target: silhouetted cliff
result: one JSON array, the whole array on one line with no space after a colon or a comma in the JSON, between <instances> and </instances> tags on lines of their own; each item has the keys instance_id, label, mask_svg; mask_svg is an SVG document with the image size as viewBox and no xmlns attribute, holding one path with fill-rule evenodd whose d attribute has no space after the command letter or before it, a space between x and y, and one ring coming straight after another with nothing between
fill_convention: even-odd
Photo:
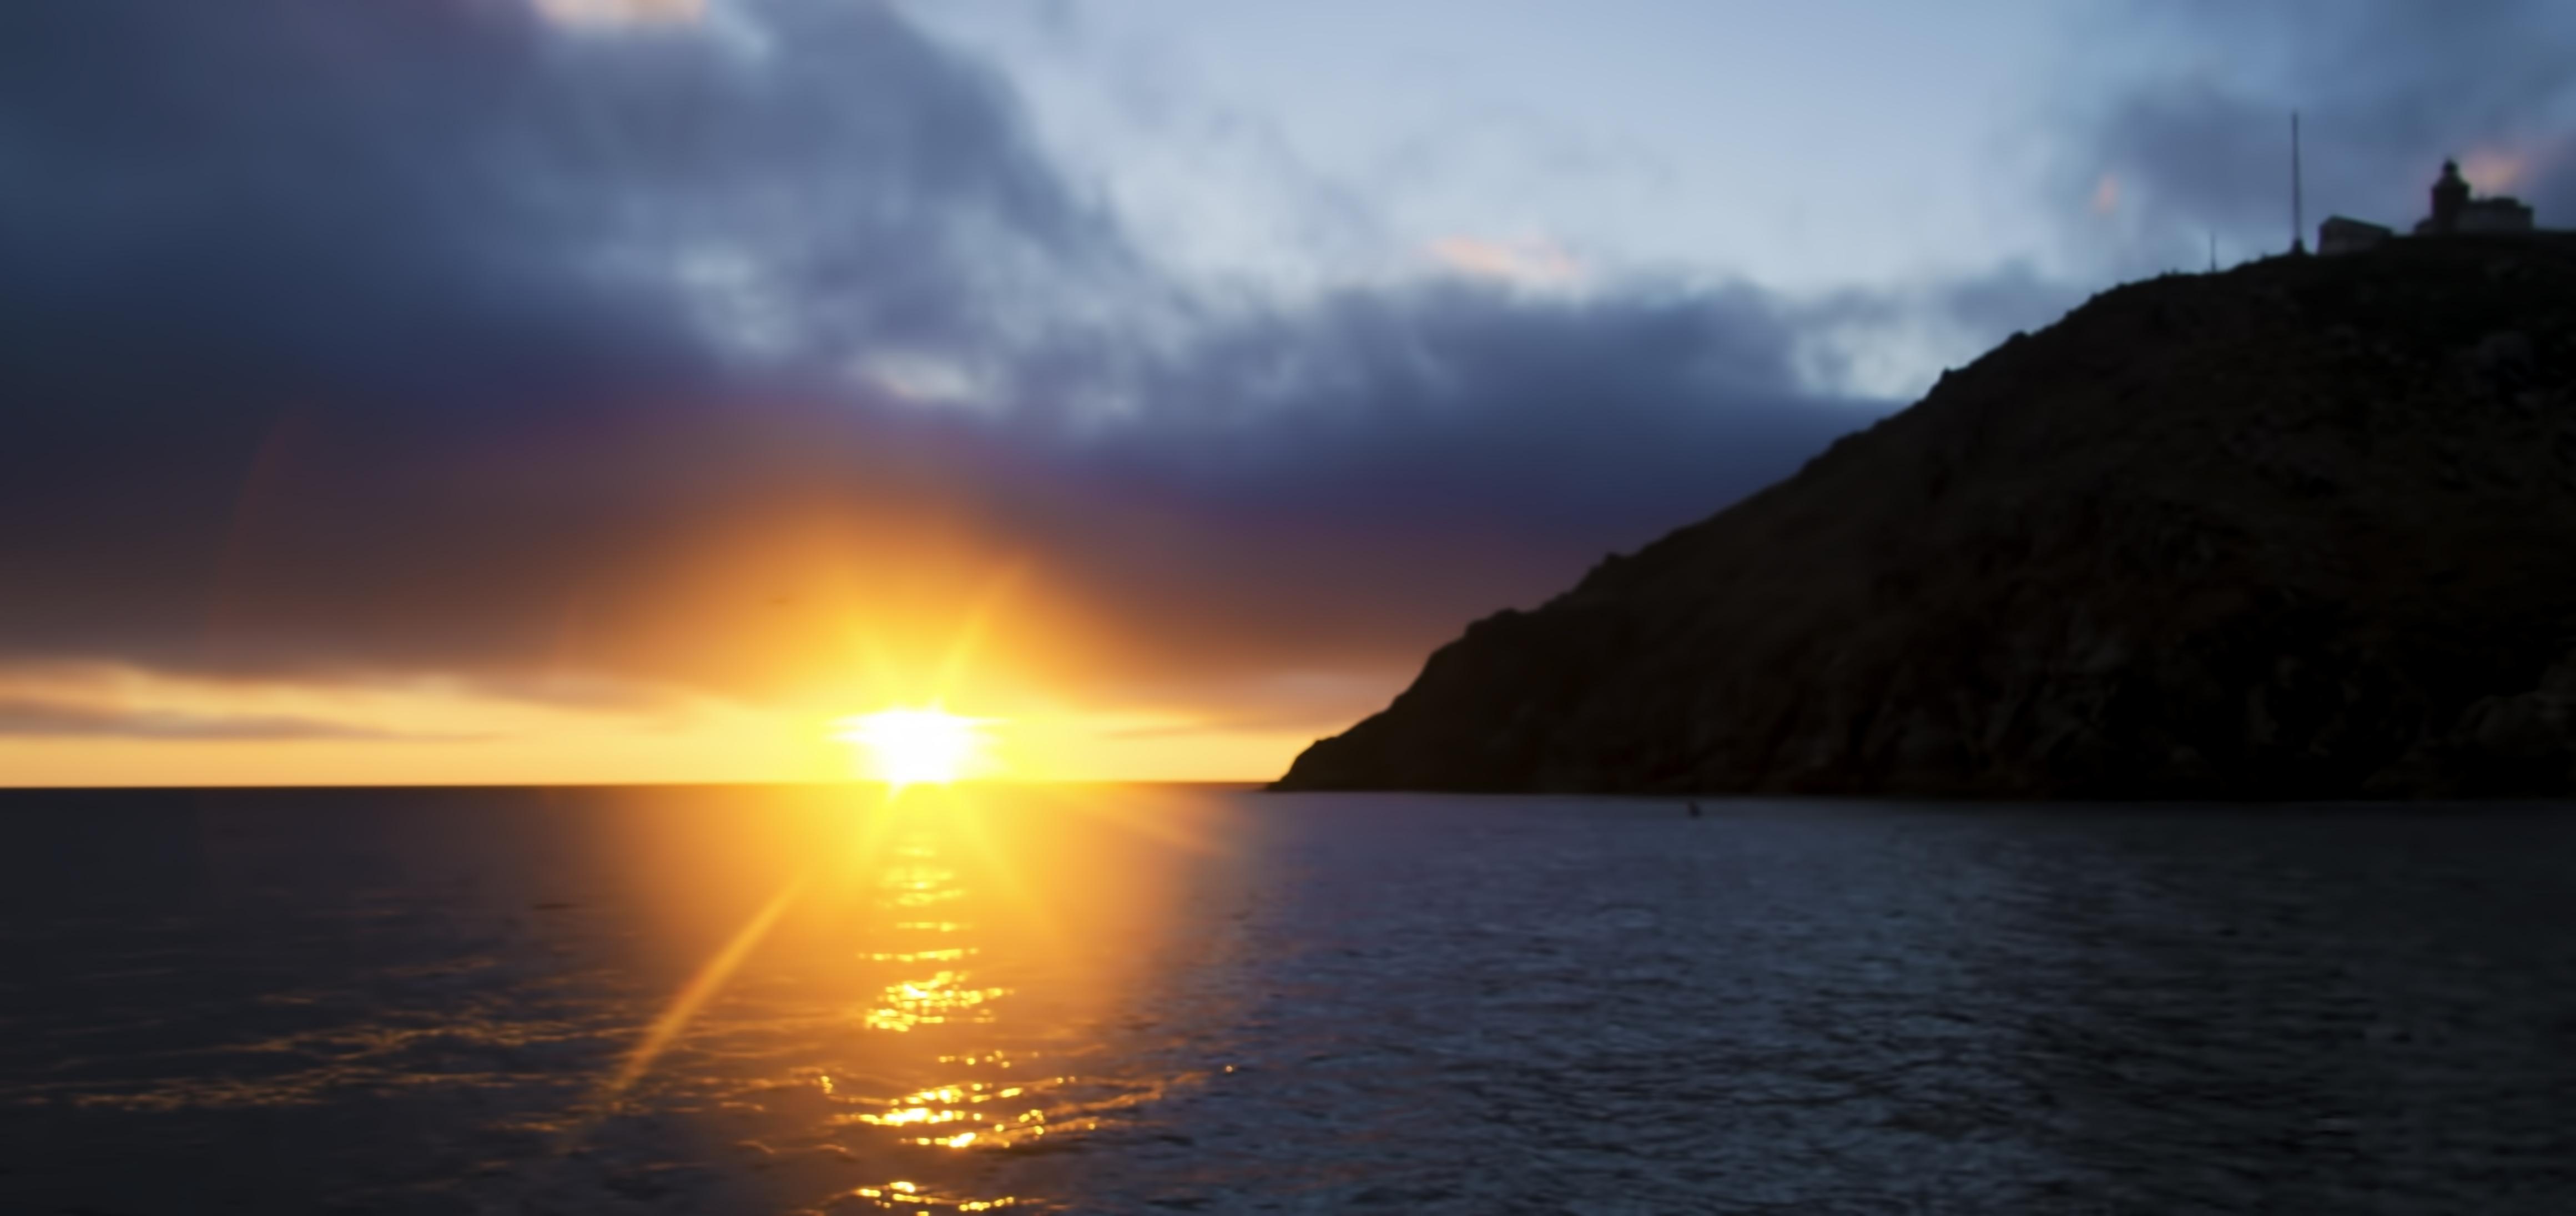
<instances>
[{"instance_id":1,"label":"silhouetted cliff","mask_svg":"<svg viewBox=\"0 0 2576 1216\"><path fill-rule=\"evenodd\" d=\"M1921 795L2248 798L2564 794L2576 786L2576 249L2557 239L2406 241L2347 258L2278 258L2216 275L2167 277L2107 291L2040 334L2017 337L1940 382L1921 403L1838 442L1785 482L1590 572L1574 589L1532 612L1501 611L1442 648L1391 707L1303 753L1275 789L1787 791Z\"/></svg>"}]
</instances>

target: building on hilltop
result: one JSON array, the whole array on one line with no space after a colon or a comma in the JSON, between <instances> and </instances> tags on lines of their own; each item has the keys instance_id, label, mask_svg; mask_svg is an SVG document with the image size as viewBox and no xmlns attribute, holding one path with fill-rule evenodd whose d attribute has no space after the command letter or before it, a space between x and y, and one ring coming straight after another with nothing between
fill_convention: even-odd
<instances>
[{"instance_id":1,"label":"building on hilltop","mask_svg":"<svg viewBox=\"0 0 2576 1216\"><path fill-rule=\"evenodd\" d=\"M2459 174L2456 161L2446 160L2430 191L2432 213L2412 227L2413 237L2471 234L2529 233L2536 231L2533 208L2509 196L2472 197L2470 186ZM2398 236L2391 228L2338 215L2328 217L2319 227L2317 249L2323 255L2350 253L2369 249Z\"/></svg>"},{"instance_id":2,"label":"building on hilltop","mask_svg":"<svg viewBox=\"0 0 2576 1216\"><path fill-rule=\"evenodd\" d=\"M2431 189L2432 213L2413 228L2416 236L2464 233L2529 232L2534 228L2532 207L2505 195L2473 200L2468 183L2459 176L2456 161L2445 160L2440 176Z\"/></svg>"},{"instance_id":3,"label":"building on hilltop","mask_svg":"<svg viewBox=\"0 0 2576 1216\"><path fill-rule=\"evenodd\" d=\"M2376 246L2395 235L2389 227L2340 216L2331 216L2320 224L2316 251L2321 255L2332 255L2362 251Z\"/></svg>"}]
</instances>

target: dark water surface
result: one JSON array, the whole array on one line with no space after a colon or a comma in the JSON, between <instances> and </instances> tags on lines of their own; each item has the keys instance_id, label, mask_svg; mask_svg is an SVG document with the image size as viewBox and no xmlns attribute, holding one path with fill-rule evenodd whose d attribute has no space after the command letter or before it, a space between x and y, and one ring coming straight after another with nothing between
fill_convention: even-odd
<instances>
[{"instance_id":1,"label":"dark water surface","mask_svg":"<svg viewBox=\"0 0 2576 1216\"><path fill-rule=\"evenodd\" d=\"M883 797L865 789L0 794L0 1211L111 1214L206 1212L1849 1212L2576 1212L2576 815L2557 809L2195 809L1718 803L1696 821L1661 803L1062 788Z\"/></svg>"}]
</instances>

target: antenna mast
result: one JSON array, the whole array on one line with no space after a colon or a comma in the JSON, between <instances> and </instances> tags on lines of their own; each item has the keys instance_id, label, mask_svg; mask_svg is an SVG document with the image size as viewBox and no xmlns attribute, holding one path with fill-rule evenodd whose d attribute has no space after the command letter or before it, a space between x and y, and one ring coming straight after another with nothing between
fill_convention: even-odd
<instances>
[{"instance_id":1,"label":"antenna mast","mask_svg":"<svg viewBox=\"0 0 2576 1216\"><path fill-rule=\"evenodd\" d=\"M2306 250L2304 242L2304 222L2300 146L2299 113L2295 109L2291 116L2292 153L2291 162L2293 220L2293 254L2304 254Z\"/></svg>"}]
</instances>

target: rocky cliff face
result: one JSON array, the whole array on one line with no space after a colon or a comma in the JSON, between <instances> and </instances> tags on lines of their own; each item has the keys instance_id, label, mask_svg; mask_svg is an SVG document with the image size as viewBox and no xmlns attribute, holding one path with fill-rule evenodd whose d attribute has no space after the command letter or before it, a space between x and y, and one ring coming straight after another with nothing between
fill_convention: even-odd
<instances>
[{"instance_id":1,"label":"rocky cliff face","mask_svg":"<svg viewBox=\"0 0 2576 1216\"><path fill-rule=\"evenodd\" d=\"M2039 335L2019 336L1941 382L1917 405L1838 442L1788 481L1590 572L1577 587L1534 611L1496 613L1441 649L1388 709L1308 749L1274 788L1676 792L1780 791L1952 796L2298 798L2569 794L2576 780L2576 243L2461 239L2403 242L2353 257L2272 260L2217 275L2168 277L2107 291Z\"/></svg>"}]
</instances>

